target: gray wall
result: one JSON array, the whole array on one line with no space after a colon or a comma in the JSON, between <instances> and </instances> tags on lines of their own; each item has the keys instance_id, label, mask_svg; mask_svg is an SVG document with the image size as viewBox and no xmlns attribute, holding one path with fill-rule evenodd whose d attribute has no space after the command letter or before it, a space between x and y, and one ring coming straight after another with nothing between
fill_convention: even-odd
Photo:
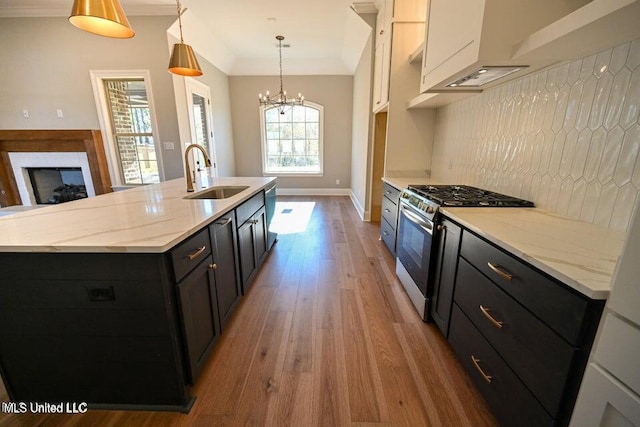
<instances>
[{"instance_id":1,"label":"gray wall","mask_svg":"<svg viewBox=\"0 0 640 427\"><path fill-rule=\"evenodd\" d=\"M369 209L368 195L370 162L372 146L372 120L371 107L373 60L374 52L373 31L368 40L354 74L353 103L353 119L351 165L351 192L366 214ZM370 26L375 26L376 14L369 14L361 16Z\"/></svg>"},{"instance_id":2,"label":"gray wall","mask_svg":"<svg viewBox=\"0 0 640 427\"><path fill-rule=\"evenodd\" d=\"M171 74L167 70L169 51L166 31L175 20L172 16L145 17L133 16L130 21L137 34L132 39L120 40L105 38L84 32L70 25L66 18L0 18L0 38L3 48L3 59L0 63L0 129L99 129L99 122L88 70L112 70L145 69L150 71L160 141L179 141L176 107ZM235 167L232 148L233 142L230 126L228 79L225 74L199 57L205 75L201 79L212 88L214 123L217 139L220 143L220 171L225 174L233 174ZM162 153L166 180L183 176L182 153L178 150L163 150ZM55 117L58 107L64 111L64 119ZM26 119L21 115L24 108L29 110L30 118Z\"/></svg>"},{"instance_id":3,"label":"gray wall","mask_svg":"<svg viewBox=\"0 0 640 427\"><path fill-rule=\"evenodd\" d=\"M324 106L324 175L320 177L278 177L278 186L282 188L350 188L350 176L352 125L353 76L284 76L284 89L293 94L300 92L309 100ZM236 171L239 176L262 176L260 125L258 94L269 90L273 93L278 91L279 81L277 76L230 76L231 110L235 148ZM336 179L340 179L340 184L336 185Z\"/></svg>"}]
</instances>

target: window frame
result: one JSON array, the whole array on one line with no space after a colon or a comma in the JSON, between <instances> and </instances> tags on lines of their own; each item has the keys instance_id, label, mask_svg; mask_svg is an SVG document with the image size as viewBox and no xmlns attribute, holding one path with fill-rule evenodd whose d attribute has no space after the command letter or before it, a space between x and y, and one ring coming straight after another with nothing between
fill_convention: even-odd
<instances>
[{"instance_id":1,"label":"window frame","mask_svg":"<svg viewBox=\"0 0 640 427\"><path fill-rule=\"evenodd\" d=\"M150 71L146 70L90 70L89 72L98 114L98 118L103 138L112 187L134 187L152 184L125 184L122 177L122 168L114 135L113 128L103 81L117 79L142 79L145 83L150 112L155 151L158 168L159 182L165 181L163 158L159 133L159 126L155 109Z\"/></svg>"},{"instance_id":2,"label":"window frame","mask_svg":"<svg viewBox=\"0 0 640 427\"><path fill-rule=\"evenodd\" d=\"M259 106L261 138L261 152L262 176L303 177L324 177L324 165L323 161L324 155L323 149L324 145L324 106L322 105L305 99L303 106L312 108L318 110L319 114L318 145L318 150L319 172L302 172L298 171L290 172L267 172L267 165L268 163L267 158L268 150L266 134L266 121L265 114L266 110L278 107L273 107Z\"/></svg>"}]
</instances>

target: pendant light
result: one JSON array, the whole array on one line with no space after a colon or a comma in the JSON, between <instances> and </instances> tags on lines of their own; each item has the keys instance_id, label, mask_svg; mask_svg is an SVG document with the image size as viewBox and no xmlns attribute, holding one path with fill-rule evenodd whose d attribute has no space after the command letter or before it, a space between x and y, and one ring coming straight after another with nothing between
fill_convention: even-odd
<instances>
[{"instance_id":1,"label":"pendant light","mask_svg":"<svg viewBox=\"0 0 640 427\"><path fill-rule=\"evenodd\" d=\"M118 0L75 0L74 2L69 20L71 24L85 31L103 36L117 38L130 38L134 36L135 32L131 27L125 14Z\"/></svg>"},{"instance_id":2,"label":"pendant light","mask_svg":"<svg viewBox=\"0 0 640 427\"><path fill-rule=\"evenodd\" d=\"M276 40L278 41L279 55L279 67L280 89L279 93L271 96L269 91L266 91L266 95L259 94L259 105L267 107L276 107L280 113L284 115L287 109L296 105L304 105L304 97L300 92L296 98L288 97L286 92L283 88L282 57L282 42L285 38L281 35L277 35Z\"/></svg>"},{"instance_id":3,"label":"pendant light","mask_svg":"<svg viewBox=\"0 0 640 427\"><path fill-rule=\"evenodd\" d=\"M195 54L191 46L184 44L181 19L182 11L182 7L179 0L177 0L178 17L180 33L180 43L174 44L168 70L171 73L183 76L200 76L203 74L201 70Z\"/></svg>"}]
</instances>

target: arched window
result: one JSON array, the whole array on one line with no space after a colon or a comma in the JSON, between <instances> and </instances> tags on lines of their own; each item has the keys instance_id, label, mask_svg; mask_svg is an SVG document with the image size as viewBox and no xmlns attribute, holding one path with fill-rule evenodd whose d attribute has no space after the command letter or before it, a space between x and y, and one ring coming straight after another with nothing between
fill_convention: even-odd
<instances>
[{"instance_id":1,"label":"arched window","mask_svg":"<svg viewBox=\"0 0 640 427\"><path fill-rule=\"evenodd\" d=\"M261 108L262 151L263 173L267 175L322 175L323 171L323 106L305 100L305 105L285 109L283 115L277 107Z\"/></svg>"}]
</instances>

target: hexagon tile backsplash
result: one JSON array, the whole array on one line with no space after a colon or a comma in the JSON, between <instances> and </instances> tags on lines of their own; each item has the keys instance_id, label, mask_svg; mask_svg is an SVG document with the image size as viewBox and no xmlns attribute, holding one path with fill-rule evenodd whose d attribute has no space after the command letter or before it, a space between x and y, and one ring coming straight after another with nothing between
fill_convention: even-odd
<instances>
[{"instance_id":1,"label":"hexagon tile backsplash","mask_svg":"<svg viewBox=\"0 0 640 427\"><path fill-rule=\"evenodd\" d=\"M556 213L618 230L626 230L640 190L640 39L580 60L546 69L437 110L432 170L433 178L453 184L473 185L531 200L539 207Z\"/></svg>"}]
</instances>

